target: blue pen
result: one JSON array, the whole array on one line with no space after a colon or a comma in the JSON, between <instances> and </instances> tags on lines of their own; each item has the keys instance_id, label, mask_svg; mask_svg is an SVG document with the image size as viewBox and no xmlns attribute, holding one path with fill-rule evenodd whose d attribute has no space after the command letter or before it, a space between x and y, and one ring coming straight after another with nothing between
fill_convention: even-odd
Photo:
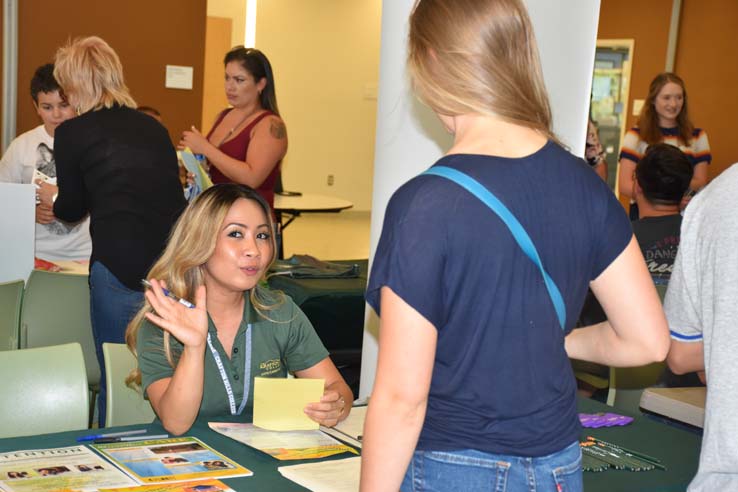
<instances>
[{"instance_id":1,"label":"blue pen","mask_svg":"<svg viewBox=\"0 0 738 492\"><path fill-rule=\"evenodd\" d=\"M112 437L107 437L99 439L96 439L92 442L95 444L99 444L121 442L126 442L147 441L165 439L170 436L167 434L160 434L156 435L136 435L132 436Z\"/></svg>"},{"instance_id":2,"label":"blue pen","mask_svg":"<svg viewBox=\"0 0 738 492\"><path fill-rule=\"evenodd\" d=\"M82 436L77 438L77 442L91 441L93 440L109 438L113 438L143 434L144 434L148 431L145 429L138 429L136 430L122 431L118 432L98 434Z\"/></svg>"},{"instance_id":3,"label":"blue pen","mask_svg":"<svg viewBox=\"0 0 738 492\"><path fill-rule=\"evenodd\" d=\"M172 299L189 308L195 309L195 305L190 302L175 295L165 288L162 288L164 295ZM147 279L142 279L141 282L144 286L148 288L152 288L151 284Z\"/></svg>"}]
</instances>

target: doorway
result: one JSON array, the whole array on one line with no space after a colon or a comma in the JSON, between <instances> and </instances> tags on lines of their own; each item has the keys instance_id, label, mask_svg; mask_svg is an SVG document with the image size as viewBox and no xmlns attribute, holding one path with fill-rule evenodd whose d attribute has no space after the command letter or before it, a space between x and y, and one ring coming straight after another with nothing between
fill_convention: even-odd
<instances>
[{"instance_id":1,"label":"doorway","mask_svg":"<svg viewBox=\"0 0 738 492\"><path fill-rule=\"evenodd\" d=\"M591 116L598 128L600 141L606 153L606 159L608 171L608 183L617 195L618 156L622 140L627 129L626 125L631 73L631 68L634 45L634 39L605 40L597 39L591 98Z\"/></svg>"}]
</instances>

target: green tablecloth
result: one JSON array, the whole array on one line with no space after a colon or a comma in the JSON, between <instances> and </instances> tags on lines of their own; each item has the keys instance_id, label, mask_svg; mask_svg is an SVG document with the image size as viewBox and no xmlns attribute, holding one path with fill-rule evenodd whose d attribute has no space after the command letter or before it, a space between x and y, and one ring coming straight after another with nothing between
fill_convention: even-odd
<instances>
[{"instance_id":1,"label":"green tablecloth","mask_svg":"<svg viewBox=\"0 0 738 492\"><path fill-rule=\"evenodd\" d=\"M310 320L324 344L329 351L352 349L360 350L362 345L364 321L364 293L367 281L368 259L358 260L334 261L332 263L359 264L359 276L355 278L299 278L295 279L281 275L269 277L270 288L281 290L291 297L307 316Z\"/></svg>"},{"instance_id":2,"label":"green tablecloth","mask_svg":"<svg viewBox=\"0 0 738 492\"><path fill-rule=\"evenodd\" d=\"M634 422L628 426L593 429L583 429L582 437L591 436L628 448L659 459L667 467L666 471L655 470L644 472L634 472L612 469L598 473L588 472L584 474L584 491L611 492L635 492L639 491L658 492L683 492L696 473L699 459L701 440L699 435L649 419L641 414L637 415L614 409L596 401L588 399L579 399L579 411L583 413L610 412L628 415L635 417Z\"/></svg>"},{"instance_id":3,"label":"green tablecloth","mask_svg":"<svg viewBox=\"0 0 738 492\"><path fill-rule=\"evenodd\" d=\"M636 450L657 458L667 467L666 471L633 472L622 470L610 470L598 473L588 472L584 474L585 492L652 492L683 491L696 472L701 440L698 435L654 421L640 415L634 415L635 421L629 426L583 430L583 436L589 435ZM196 437L223 454L254 472L252 477L228 479L223 481L238 491L255 491L286 492L307 490L281 476L276 467L313 461L282 462L210 430L205 423L197 423L186 435ZM71 446L77 444L75 438L94 431L77 431L20 438L0 439L0 452L31 449ZM588 413L614 411L611 407L592 400L580 399L578 411ZM137 428L147 428L153 435L165 432L159 424L150 424L145 426L129 426L105 430L109 432ZM354 456L346 453L329 459L339 459ZM238 421L229 417L220 420L227 421Z\"/></svg>"},{"instance_id":4,"label":"green tablecloth","mask_svg":"<svg viewBox=\"0 0 738 492\"><path fill-rule=\"evenodd\" d=\"M316 461L314 460L292 461L279 461L267 455L229 438L210 430L206 423L197 423L184 435L196 437L214 449L227 457L252 471L254 476L228 479L221 479L237 492L246 491L261 491L280 492L305 491L308 490L285 478L277 471L277 467ZM63 447L77 445L76 438L83 435L94 434L96 430L76 431L28 437L0 439L0 452L33 449ZM117 427L103 430L99 432L113 432L121 430L147 428L150 434L160 434L166 432L161 425L157 424ZM356 455L347 453L324 459L325 460L348 458ZM218 420L231 422L238 421L237 417Z\"/></svg>"}]
</instances>

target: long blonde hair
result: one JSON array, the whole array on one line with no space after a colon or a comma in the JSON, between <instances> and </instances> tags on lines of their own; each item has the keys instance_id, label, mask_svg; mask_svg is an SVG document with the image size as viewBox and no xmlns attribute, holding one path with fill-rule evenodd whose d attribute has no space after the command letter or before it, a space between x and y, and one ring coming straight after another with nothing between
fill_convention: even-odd
<instances>
[{"instance_id":1,"label":"long blonde hair","mask_svg":"<svg viewBox=\"0 0 738 492\"><path fill-rule=\"evenodd\" d=\"M408 65L414 88L420 99L437 113L452 116L470 113L497 116L508 122L531 128L554 140L551 112L543 78L534 32L526 10L520 0L418 0L410 17Z\"/></svg>"},{"instance_id":2,"label":"long blonde hair","mask_svg":"<svg viewBox=\"0 0 738 492\"><path fill-rule=\"evenodd\" d=\"M122 65L118 56L112 48L101 38L94 36L78 38L57 50L55 61L54 75L72 104L79 113L83 113L104 108L110 108L116 105L136 108L136 104L124 82Z\"/></svg>"},{"instance_id":3,"label":"long blonde hair","mask_svg":"<svg viewBox=\"0 0 738 492\"><path fill-rule=\"evenodd\" d=\"M258 203L267 217L272 247L272 254L268 261L270 267L276 256L275 229L270 208L264 199L254 190L244 185L232 184L220 184L212 187L200 194L184 211L174 227L165 250L149 271L148 278L166 281L168 290L183 299L194 299L196 289L204 283L204 266L213 254L221 227L229 210L238 199L246 199ZM265 312L279 306L284 300L280 292L270 291L260 285L262 279L249 293L252 305L260 315L267 317ZM154 311L149 302L145 301L144 305L129 324L125 335L126 343L133 354L137 355L136 349L138 332L145 319L145 313ZM163 347L167 360L172 367L176 365L171 349L170 334L165 330ZM126 384L141 384L141 374L138 366L126 380Z\"/></svg>"}]
</instances>

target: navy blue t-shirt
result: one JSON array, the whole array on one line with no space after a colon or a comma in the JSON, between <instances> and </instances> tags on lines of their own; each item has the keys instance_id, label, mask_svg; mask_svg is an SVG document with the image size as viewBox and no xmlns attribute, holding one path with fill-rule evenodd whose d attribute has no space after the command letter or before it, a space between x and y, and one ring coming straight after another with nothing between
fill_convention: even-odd
<instances>
[{"instance_id":1,"label":"navy blue t-shirt","mask_svg":"<svg viewBox=\"0 0 738 492\"><path fill-rule=\"evenodd\" d=\"M579 437L579 423L576 412L575 382L564 346L564 337L575 325L589 285L625 248L633 235L623 208L603 181L581 160L550 141L537 152L521 159L465 154L445 156L435 163L462 171L486 186L510 209L531 237L546 269L560 289L566 306L566 333L561 328L540 272L515 242L509 230L489 208L471 194L446 178L418 175L395 192L387 208L381 236L365 297L380 316L380 288L386 285L436 327L438 338L426 417L417 449L432 450L478 449L485 452L540 457L561 450Z\"/></svg>"}]
</instances>

